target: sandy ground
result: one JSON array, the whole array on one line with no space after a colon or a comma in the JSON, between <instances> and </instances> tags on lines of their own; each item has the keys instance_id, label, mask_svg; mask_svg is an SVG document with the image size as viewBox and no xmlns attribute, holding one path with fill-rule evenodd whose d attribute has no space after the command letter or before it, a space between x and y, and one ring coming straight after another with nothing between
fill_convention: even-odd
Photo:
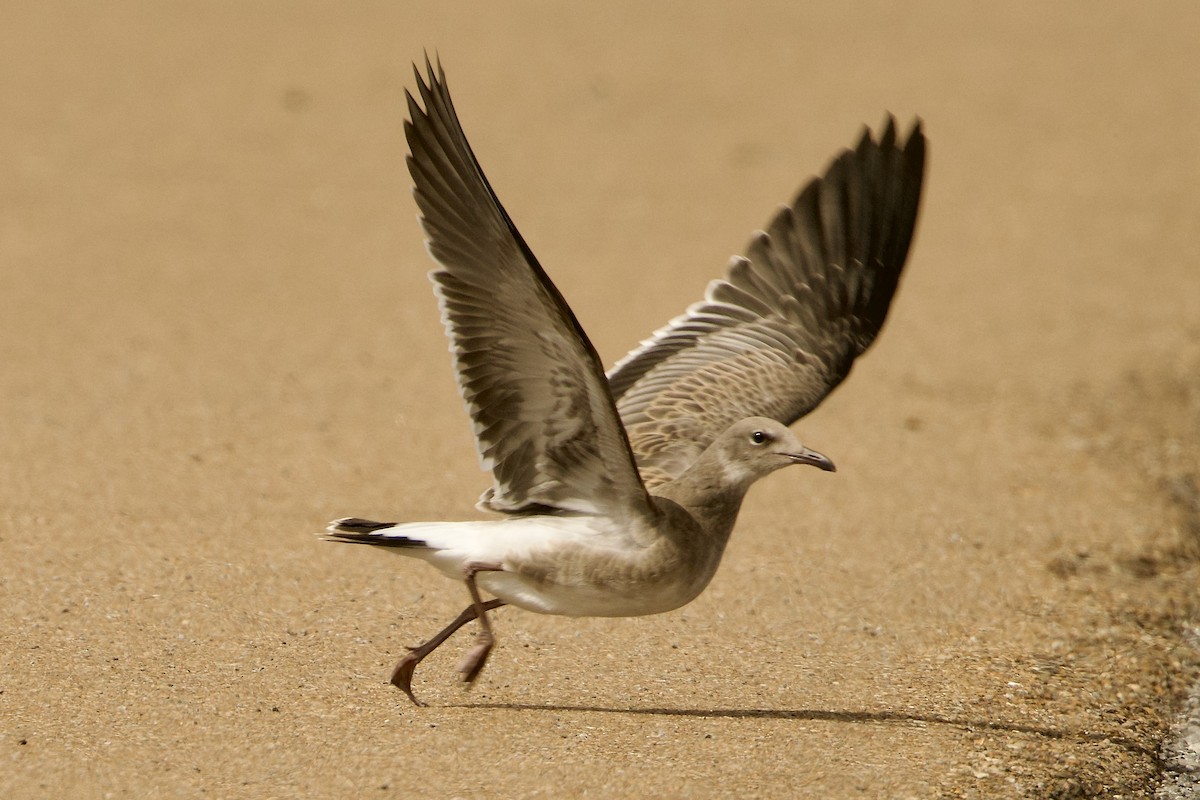
<instances>
[{"instance_id":1,"label":"sandy ground","mask_svg":"<svg viewBox=\"0 0 1200 800\"><path fill-rule=\"evenodd\" d=\"M1199 9L1192 3L1003 4L982 12L962 4L646 3L134 3L7 2L0 6L0 786L3 797L567 797L1138 797L1153 792L1162 737L1199 660L1185 633L1200 623L1200 93ZM315 539L327 519L348 514L407 519L466 517L485 483L453 384L403 162L402 91L425 47L441 52L467 131L504 202L609 362L690 302L781 201L885 110L924 118L931 145L927 198L907 277L882 338L843 387L797 431L839 464L838 474L784 470L753 490L715 584L687 609L654 618L598 621L498 612L499 647L475 690L464 693L452 675L466 635L424 665L416 687L434 707L417 710L385 682L393 660L466 604L465 591L418 564Z\"/></svg>"}]
</instances>

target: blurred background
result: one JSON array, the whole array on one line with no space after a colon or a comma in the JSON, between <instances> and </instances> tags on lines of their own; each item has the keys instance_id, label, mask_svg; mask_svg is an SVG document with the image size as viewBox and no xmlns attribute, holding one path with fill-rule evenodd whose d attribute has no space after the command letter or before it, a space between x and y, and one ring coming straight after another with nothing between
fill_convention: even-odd
<instances>
[{"instance_id":1,"label":"blurred background","mask_svg":"<svg viewBox=\"0 0 1200 800\"><path fill-rule=\"evenodd\" d=\"M0 325L0 755L13 797L74 788L81 796L248 791L338 796L363 789L532 795L543 789L840 796L854 791L1036 793L1059 786L1138 787L1186 662L1175 636L1187 619L1200 415L1200 166L1195 5L1188 3L661 3L119 3L9 2L0 7ZM754 491L713 588L684 612L637 621L575 621L502 614L499 648L474 695L453 686L453 653L422 668L417 691L448 708L417 717L384 682L392 660L466 603L465 592L420 566L315 540L327 519L345 515L409 519L466 517L486 484L453 382L404 161L404 91L425 52L442 60L466 132L497 193L609 364L695 299L782 202L886 112L923 120L930 144L925 202L906 276L885 332L842 388L796 430L840 465L838 475L777 475Z\"/></svg>"}]
</instances>

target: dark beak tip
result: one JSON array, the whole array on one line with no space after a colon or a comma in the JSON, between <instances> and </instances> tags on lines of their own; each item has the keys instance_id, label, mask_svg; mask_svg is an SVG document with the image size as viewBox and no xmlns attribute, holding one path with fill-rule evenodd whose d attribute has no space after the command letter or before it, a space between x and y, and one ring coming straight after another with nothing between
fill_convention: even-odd
<instances>
[{"instance_id":1,"label":"dark beak tip","mask_svg":"<svg viewBox=\"0 0 1200 800\"><path fill-rule=\"evenodd\" d=\"M836 465L827 457L820 453L813 451L806 451L799 455L793 456L794 463L811 465L828 472L837 472Z\"/></svg>"},{"instance_id":2,"label":"dark beak tip","mask_svg":"<svg viewBox=\"0 0 1200 800\"><path fill-rule=\"evenodd\" d=\"M837 471L836 465L832 461L827 458L822 457L822 458L808 462L824 471L833 473Z\"/></svg>"}]
</instances>

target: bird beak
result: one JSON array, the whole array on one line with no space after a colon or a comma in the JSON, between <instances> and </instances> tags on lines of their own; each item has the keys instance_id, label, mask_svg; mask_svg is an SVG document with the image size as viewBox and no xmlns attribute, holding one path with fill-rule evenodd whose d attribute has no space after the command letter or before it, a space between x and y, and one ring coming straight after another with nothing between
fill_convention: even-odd
<instances>
[{"instance_id":1,"label":"bird beak","mask_svg":"<svg viewBox=\"0 0 1200 800\"><path fill-rule=\"evenodd\" d=\"M786 456L796 464L803 464L815 466L824 471L836 472L836 467L832 461L824 455L816 451L807 448L803 448L799 453L790 453Z\"/></svg>"}]
</instances>

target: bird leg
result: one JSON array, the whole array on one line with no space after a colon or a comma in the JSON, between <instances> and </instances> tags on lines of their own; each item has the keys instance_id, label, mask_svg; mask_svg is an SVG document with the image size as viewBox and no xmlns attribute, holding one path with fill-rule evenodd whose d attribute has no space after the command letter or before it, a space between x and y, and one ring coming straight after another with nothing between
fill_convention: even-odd
<instances>
[{"instance_id":1,"label":"bird leg","mask_svg":"<svg viewBox=\"0 0 1200 800\"><path fill-rule=\"evenodd\" d=\"M481 629L477 642L466 654L460 662L458 669L465 683L473 683L482 669L494 644L494 636L486 612L490 606L482 602L475 581L475 576L478 572L489 571L503 571L502 565L477 562L469 562L464 569L464 579L472 598L473 604Z\"/></svg>"},{"instance_id":2,"label":"bird leg","mask_svg":"<svg viewBox=\"0 0 1200 800\"><path fill-rule=\"evenodd\" d=\"M473 600L477 601L464 609L457 618L436 635L418 647L409 648L410 652L397 663L391 676L390 683L403 691L415 705L422 707L427 705L415 697L411 687L412 678L417 665L455 632L465 624L478 617L484 612L506 605L503 600L494 599L478 604L477 592L473 592Z\"/></svg>"},{"instance_id":3,"label":"bird leg","mask_svg":"<svg viewBox=\"0 0 1200 800\"><path fill-rule=\"evenodd\" d=\"M404 692L416 706L425 706L423 702L416 698L411 688L411 681L417 665L462 626L473 619L479 619L482 630L479 641L465 656L458 667L465 682L473 682L483 668L494 642L494 636L485 612L505 605L504 601L497 599L482 601L475 583L475 575L482 571L501 571L502 565L472 562L464 567L464 578L473 601L457 618L431 639L416 648L410 648L410 652L399 661L393 671L390 682Z\"/></svg>"}]
</instances>

